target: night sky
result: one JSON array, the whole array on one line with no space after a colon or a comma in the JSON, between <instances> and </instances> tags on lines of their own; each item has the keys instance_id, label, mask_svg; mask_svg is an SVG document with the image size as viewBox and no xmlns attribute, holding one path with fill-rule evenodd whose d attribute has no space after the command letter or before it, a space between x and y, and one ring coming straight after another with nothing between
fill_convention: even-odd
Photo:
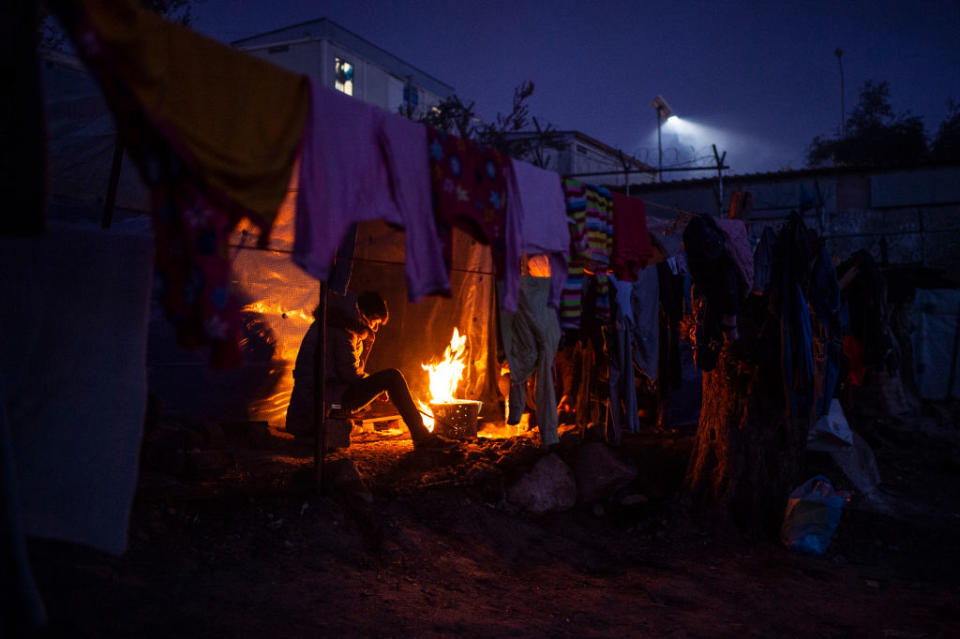
<instances>
[{"instance_id":1,"label":"night sky","mask_svg":"<svg viewBox=\"0 0 960 639\"><path fill-rule=\"evenodd\" d=\"M661 93L677 115L688 121L682 131L664 130L664 167L710 155L712 142L725 151L733 174L804 167L807 147L815 135L835 135L840 125L840 72L834 49L842 48L847 115L853 108L865 80L889 81L893 110L923 116L928 135L933 135L947 112L948 99L960 100L960 0L869 1L659 2L620 0L585 2L481 1L281 0L201 0L194 8L193 28L225 42L325 16L454 87L462 98L475 101L479 116L486 120L509 108L514 87L526 79L536 83L531 112L562 130L579 130L656 165L656 117L649 101Z\"/></svg>"}]
</instances>

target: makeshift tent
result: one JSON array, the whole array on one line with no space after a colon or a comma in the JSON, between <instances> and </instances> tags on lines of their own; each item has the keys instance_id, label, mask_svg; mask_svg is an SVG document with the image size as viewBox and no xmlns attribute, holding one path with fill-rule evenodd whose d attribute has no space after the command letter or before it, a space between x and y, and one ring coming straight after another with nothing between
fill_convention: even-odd
<instances>
[{"instance_id":1,"label":"makeshift tent","mask_svg":"<svg viewBox=\"0 0 960 639\"><path fill-rule=\"evenodd\" d=\"M179 348L173 328L156 305L151 309L147 357L148 387L163 411L188 418L226 421L259 420L282 428L292 386L292 371L301 340L311 322L318 300L319 284L289 260L293 244L294 190L280 209L268 246L259 249L255 227L248 225L233 235L233 283L244 307L244 365L233 371L211 371L205 353ZM380 334L367 368L397 367L405 373L415 396L426 398L426 375L419 365L442 354L455 326L467 335L467 362L460 394L484 402L486 417L496 416L496 339L493 330L493 267L488 248L456 232L451 298L432 297L408 305L404 272L404 233L379 222L359 226L351 288L355 290L376 289L390 305L391 321ZM50 142L51 218L98 222L107 188L116 135L112 117L92 76L68 57L48 55L42 69ZM131 162L124 160L116 202L116 224L150 235L152 226L148 216L149 198Z\"/></svg>"}]
</instances>

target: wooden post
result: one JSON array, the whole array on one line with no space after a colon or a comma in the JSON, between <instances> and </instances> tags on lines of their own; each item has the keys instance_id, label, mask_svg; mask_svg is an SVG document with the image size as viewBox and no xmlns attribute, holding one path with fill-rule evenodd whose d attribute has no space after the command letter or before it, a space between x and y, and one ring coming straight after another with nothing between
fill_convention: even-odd
<instances>
[{"instance_id":1,"label":"wooden post","mask_svg":"<svg viewBox=\"0 0 960 639\"><path fill-rule=\"evenodd\" d=\"M319 300L318 309L315 315L315 321L317 325L317 340L315 346L313 367L314 387L314 413L315 451L314 469L315 473L315 488L318 494L323 494L324 488L324 465L326 449L326 417L325 385L326 369L326 322L327 300L327 283L321 280L319 288Z\"/></svg>"}]
</instances>

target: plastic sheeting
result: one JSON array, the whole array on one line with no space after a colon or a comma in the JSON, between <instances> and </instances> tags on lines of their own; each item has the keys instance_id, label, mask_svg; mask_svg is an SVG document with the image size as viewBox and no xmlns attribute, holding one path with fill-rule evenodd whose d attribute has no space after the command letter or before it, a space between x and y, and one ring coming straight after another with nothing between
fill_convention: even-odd
<instances>
[{"instance_id":1,"label":"plastic sheeting","mask_svg":"<svg viewBox=\"0 0 960 639\"><path fill-rule=\"evenodd\" d=\"M912 339L916 382L921 398L939 400L960 397L960 290L942 289L918 289L911 311L913 328Z\"/></svg>"},{"instance_id":2,"label":"plastic sheeting","mask_svg":"<svg viewBox=\"0 0 960 639\"><path fill-rule=\"evenodd\" d=\"M149 365L151 392L157 396L162 411L192 418L224 421L259 420L282 428L293 385L292 374L300 344L312 321L312 314L319 300L319 283L290 261L294 208L292 191L281 209L267 247L257 249L258 238L252 227L240 228L235 237L236 252L233 267L234 284L245 309L244 365L236 371L211 371L202 354L177 348L171 327L156 310L151 322ZM484 401L485 416L497 413L494 316L494 282L491 250L460 231L455 232L451 298L429 297L416 304L408 302L404 269L405 233L380 222L359 224L350 289L356 291L377 290L389 305L390 321L380 332L366 368L371 371L392 367L402 370L415 397L427 401L428 378L420 365L442 355L455 327L467 336L467 364L458 396Z\"/></svg>"},{"instance_id":3,"label":"plastic sheeting","mask_svg":"<svg viewBox=\"0 0 960 639\"><path fill-rule=\"evenodd\" d=\"M63 55L46 56L41 65L47 135L48 162L47 171L53 217L99 220L107 192L116 138L114 121L95 80L77 63L70 63ZM149 195L131 161L124 156L115 201L117 209L142 212L149 211Z\"/></svg>"},{"instance_id":4,"label":"plastic sheeting","mask_svg":"<svg viewBox=\"0 0 960 639\"><path fill-rule=\"evenodd\" d=\"M178 348L172 327L155 304L151 309L147 362L149 386L162 412L191 419L227 421L260 420L282 427L292 386L292 371L300 343L309 326L319 298L319 284L290 261L293 238L295 182L279 214L267 246L259 249L254 227L239 228L234 238L233 284L245 310L244 363L238 370L215 371L208 368L206 353ZM455 326L467 335L468 362L459 395L484 401L485 414L497 414L493 266L489 248L456 231L451 298L428 297L417 304L408 304L404 268L404 233L379 222L360 224L351 288L357 291L376 289L388 302L392 321L381 331L367 368L371 371L393 366L403 371L415 396L426 400L427 378L419 364L442 355ZM42 64L48 129L49 173L53 217L99 220L107 190L115 142L114 122L95 82L85 70L56 53ZM125 159L118 188L115 221L149 209L149 197L131 162ZM140 225L149 234L150 220L141 216Z\"/></svg>"}]
</instances>

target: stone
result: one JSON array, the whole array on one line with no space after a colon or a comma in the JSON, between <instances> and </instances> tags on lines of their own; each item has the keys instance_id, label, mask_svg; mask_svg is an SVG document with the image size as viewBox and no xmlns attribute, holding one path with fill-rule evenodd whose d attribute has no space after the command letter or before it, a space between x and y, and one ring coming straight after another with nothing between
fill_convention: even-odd
<instances>
[{"instance_id":1,"label":"stone","mask_svg":"<svg viewBox=\"0 0 960 639\"><path fill-rule=\"evenodd\" d=\"M542 514L547 512L568 510L576 504L577 487L573 472L556 454L548 454L540 459L529 472L508 489L508 501L521 508L535 514Z\"/></svg>"},{"instance_id":2,"label":"stone","mask_svg":"<svg viewBox=\"0 0 960 639\"><path fill-rule=\"evenodd\" d=\"M574 471L580 500L587 503L606 499L635 479L638 471L632 466L622 461L610 447L602 443L592 442L586 444L579 449L574 460Z\"/></svg>"}]
</instances>

